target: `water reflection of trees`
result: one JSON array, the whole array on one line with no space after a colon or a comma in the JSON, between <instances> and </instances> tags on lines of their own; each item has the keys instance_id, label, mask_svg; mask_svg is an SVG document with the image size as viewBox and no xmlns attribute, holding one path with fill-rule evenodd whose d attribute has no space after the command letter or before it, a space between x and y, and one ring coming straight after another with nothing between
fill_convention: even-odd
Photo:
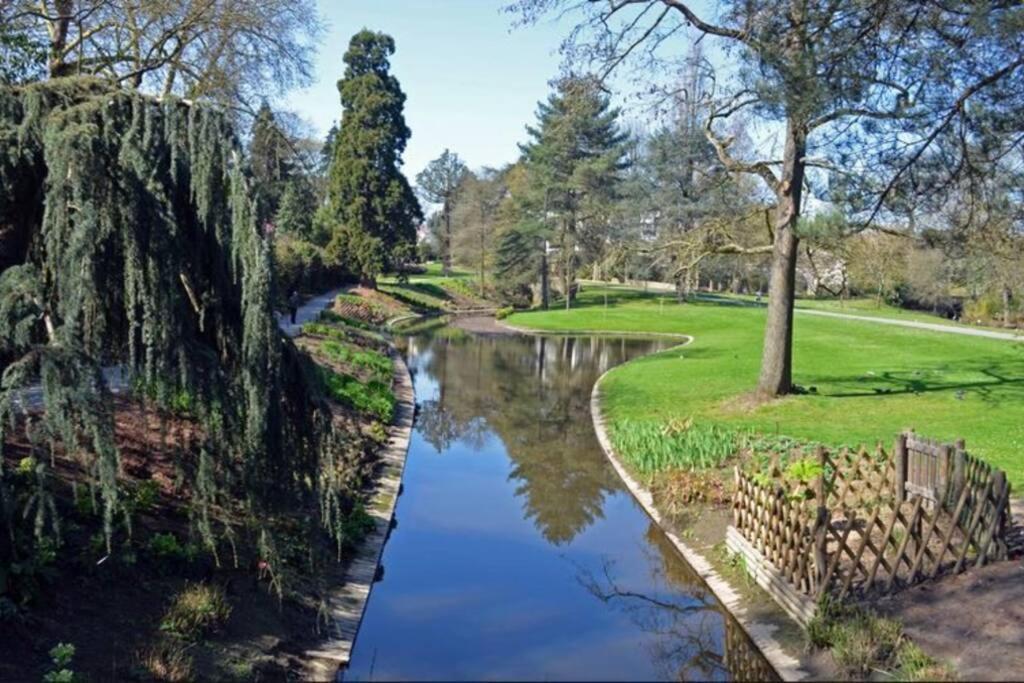
<instances>
[{"instance_id":1,"label":"water reflection of trees","mask_svg":"<svg viewBox=\"0 0 1024 683\"><path fill-rule=\"evenodd\" d=\"M700 579L682 559L661 530L651 523L646 535L649 546L645 549L652 580L641 593L622 586L615 575L614 565L606 561L599 575L582 569L579 575L581 583L598 599L628 614L638 627L655 637L650 644L652 659L656 662L664 678L684 681L699 680L778 680L776 675L736 622L725 613Z\"/></svg>"},{"instance_id":2,"label":"water reflection of trees","mask_svg":"<svg viewBox=\"0 0 1024 683\"><path fill-rule=\"evenodd\" d=\"M531 519L547 540L556 545L570 542L577 534L601 516L605 495L621 486L605 460L594 437L588 408L592 384L603 371L629 358L656 350L662 343L633 340L472 336L463 338L434 337L416 340L419 371L427 373L438 385L435 396L422 399L417 429L441 453L459 439L479 449L490 432L503 441L512 463L511 478L517 481L516 494L522 497L526 517Z\"/></svg>"}]
</instances>

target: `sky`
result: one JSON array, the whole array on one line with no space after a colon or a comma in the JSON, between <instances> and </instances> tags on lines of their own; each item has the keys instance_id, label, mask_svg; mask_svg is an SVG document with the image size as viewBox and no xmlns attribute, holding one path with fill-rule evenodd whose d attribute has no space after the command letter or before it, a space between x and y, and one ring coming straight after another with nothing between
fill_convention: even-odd
<instances>
[{"instance_id":1,"label":"sky","mask_svg":"<svg viewBox=\"0 0 1024 683\"><path fill-rule=\"evenodd\" d=\"M351 36L363 27L388 33L397 41L391 67L407 95L406 120L413 134L406 151L404 172L411 179L446 147L459 154L470 167L497 166L514 161L518 156L517 143L526 140L525 125L533 121L537 103L547 97L550 80L558 75L560 60L557 49L571 25L566 20L560 25L551 21L530 27L514 28L514 16L501 12L506 0L317 0L329 28L319 50L315 85L289 95L283 105L310 121L318 135L324 135L341 112L336 82L344 70L342 58Z\"/></svg>"}]
</instances>

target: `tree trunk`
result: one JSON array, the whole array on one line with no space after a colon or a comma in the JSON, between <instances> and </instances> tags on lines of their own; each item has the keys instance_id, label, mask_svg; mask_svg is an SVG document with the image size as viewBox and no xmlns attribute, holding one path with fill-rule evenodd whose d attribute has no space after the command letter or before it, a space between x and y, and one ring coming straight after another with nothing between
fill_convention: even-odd
<instances>
[{"instance_id":1,"label":"tree trunk","mask_svg":"<svg viewBox=\"0 0 1024 683\"><path fill-rule=\"evenodd\" d=\"M1003 321L1003 326L1007 328L1011 327L1011 305L1012 293L1009 287L1005 286L1002 289Z\"/></svg>"},{"instance_id":2,"label":"tree trunk","mask_svg":"<svg viewBox=\"0 0 1024 683\"><path fill-rule=\"evenodd\" d=\"M777 209L769 287L769 297L761 368L757 391L760 396L771 397L788 394L792 388L792 349L796 262L798 254L799 238L795 232L800 213L802 189L804 179L806 143L806 130L790 119L787 128L782 174L777 192Z\"/></svg>"},{"instance_id":3,"label":"tree trunk","mask_svg":"<svg viewBox=\"0 0 1024 683\"><path fill-rule=\"evenodd\" d=\"M48 67L50 77L54 78L72 75L71 66L66 62L65 55L68 35L74 7L72 0L59 0L55 3L56 17L50 20L50 51Z\"/></svg>"},{"instance_id":4,"label":"tree trunk","mask_svg":"<svg viewBox=\"0 0 1024 683\"><path fill-rule=\"evenodd\" d=\"M543 248L543 251L541 263L541 305L542 309L547 310L549 307L549 281L547 249L546 243Z\"/></svg>"},{"instance_id":5,"label":"tree trunk","mask_svg":"<svg viewBox=\"0 0 1024 683\"><path fill-rule=\"evenodd\" d=\"M446 277L450 275L451 267L451 228L449 200L445 199L443 207L444 231L442 249L442 274Z\"/></svg>"}]
</instances>

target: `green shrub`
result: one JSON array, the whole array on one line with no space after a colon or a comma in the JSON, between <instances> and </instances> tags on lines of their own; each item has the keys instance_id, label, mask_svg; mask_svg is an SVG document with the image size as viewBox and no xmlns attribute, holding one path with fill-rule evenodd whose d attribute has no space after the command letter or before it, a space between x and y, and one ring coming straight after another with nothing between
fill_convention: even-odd
<instances>
[{"instance_id":1,"label":"green shrub","mask_svg":"<svg viewBox=\"0 0 1024 683\"><path fill-rule=\"evenodd\" d=\"M511 314L515 312L515 308L511 306L507 306L505 307L499 308L496 312L495 316L497 320L503 320L510 316Z\"/></svg>"},{"instance_id":2,"label":"green shrub","mask_svg":"<svg viewBox=\"0 0 1024 683\"><path fill-rule=\"evenodd\" d=\"M353 318L341 315L331 309L326 309L320 313L319 320L325 322L337 324L341 324L363 330L370 330L374 328L366 322Z\"/></svg>"},{"instance_id":3,"label":"green shrub","mask_svg":"<svg viewBox=\"0 0 1024 683\"><path fill-rule=\"evenodd\" d=\"M284 300L291 291L315 291L323 288L338 276L337 269L332 266L323 249L315 244L298 239L290 235L279 235L274 243L275 270L278 282L279 304L284 305Z\"/></svg>"},{"instance_id":4,"label":"green shrub","mask_svg":"<svg viewBox=\"0 0 1024 683\"><path fill-rule=\"evenodd\" d=\"M649 421L623 420L611 424L610 435L613 446L623 459L643 475L675 468L694 470L708 469L720 466L737 452L741 434L735 430L711 424L694 425L689 421L675 421L665 424Z\"/></svg>"},{"instance_id":5,"label":"green shrub","mask_svg":"<svg viewBox=\"0 0 1024 683\"><path fill-rule=\"evenodd\" d=\"M148 510L154 507L159 498L160 491L160 487L159 483L151 479L140 482L130 493L126 501L126 505L131 511Z\"/></svg>"},{"instance_id":6,"label":"green shrub","mask_svg":"<svg viewBox=\"0 0 1024 683\"><path fill-rule=\"evenodd\" d=\"M369 515L361 503L356 505L345 519L342 529L342 534L346 543L351 547L357 546L375 529L375 522L373 517Z\"/></svg>"},{"instance_id":7,"label":"green shrub","mask_svg":"<svg viewBox=\"0 0 1024 683\"><path fill-rule=\"evenodd\" d=\"M205 583L186 584L185 588L174 597L160 625L161 630L187 641L195 641L223 625L230 616L231 608L226 598L223 588Z\"/></svg>"},{"instance_id":8,"label":"green shrub","mask_svg":"<svg viewBox=\"0 0 1024 683\"><path fill-rule=\"evenodd\" d=\"M151 537L148 544L148 548L151 554L160 559L183 559L186 555L184 547L182 546L175 535L171 533L158 533Z\"/></svg>"}]
</instances>

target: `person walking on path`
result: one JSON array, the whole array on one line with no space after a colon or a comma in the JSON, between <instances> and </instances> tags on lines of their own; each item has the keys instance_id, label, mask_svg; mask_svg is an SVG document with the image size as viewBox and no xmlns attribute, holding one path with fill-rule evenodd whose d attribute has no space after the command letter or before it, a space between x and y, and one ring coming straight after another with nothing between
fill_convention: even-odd
<instances>
[{"instance_id":1,"label":"person walking on path","mask_svg":"<svg viewBox=\"0 0 1024 683\"><path fill-rule=\"evenodd\" d=\"M288 298L288 305L290 316L290 321L292 325L296 325L296 317L300 302L298 291L293 289Z\"/></svg>"}]
</instances>

